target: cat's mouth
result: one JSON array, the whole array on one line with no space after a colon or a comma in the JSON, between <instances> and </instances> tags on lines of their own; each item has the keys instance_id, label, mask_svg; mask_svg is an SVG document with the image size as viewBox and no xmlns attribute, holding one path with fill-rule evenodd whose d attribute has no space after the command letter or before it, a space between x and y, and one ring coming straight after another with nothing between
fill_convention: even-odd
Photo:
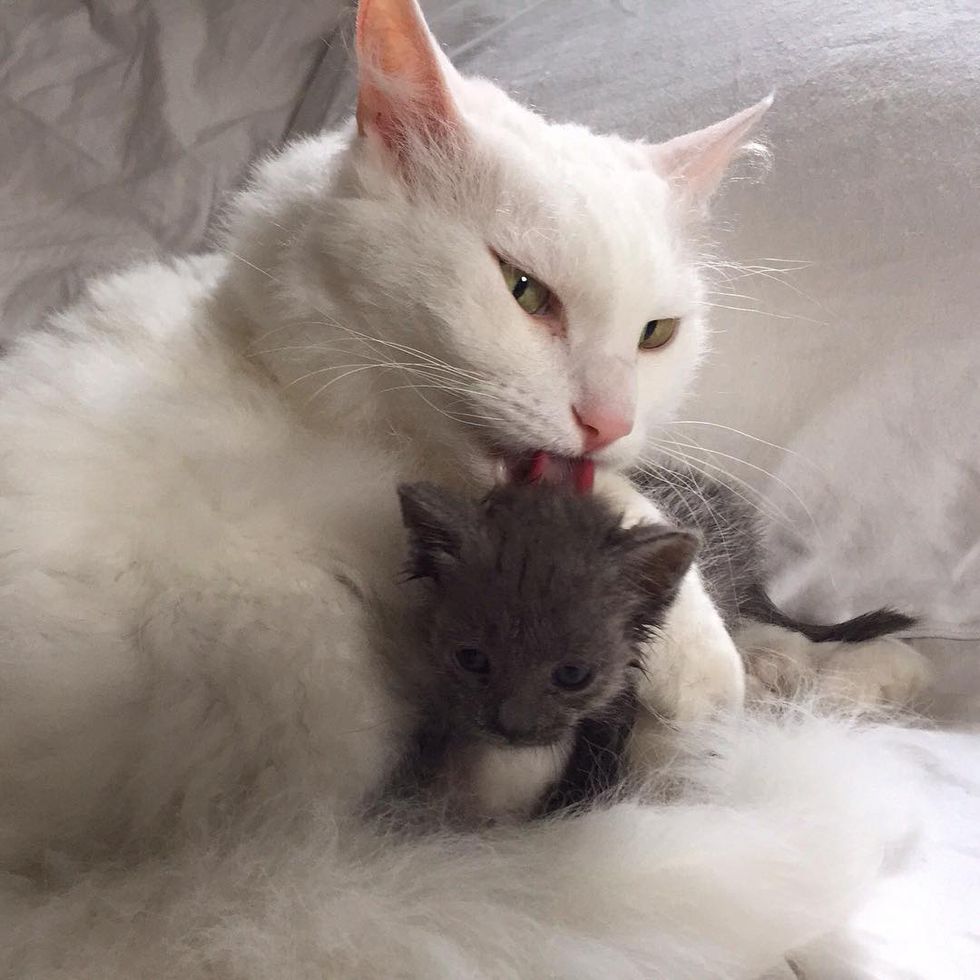
<instances>
[{"instance_id":1,"label":"cat's mouth","mask_svg":"<svg viewBox=\"0 0 980 980\"><path fill-rule=\"evenodd\" d=\"M580 493L590 493L593 488L596 462L588 457L571 457L553 454L545 451L537 451L517 455L499 454L497 472L498 481L529 485L541 483L566 487Z\"/></svg>"}]
</instances>

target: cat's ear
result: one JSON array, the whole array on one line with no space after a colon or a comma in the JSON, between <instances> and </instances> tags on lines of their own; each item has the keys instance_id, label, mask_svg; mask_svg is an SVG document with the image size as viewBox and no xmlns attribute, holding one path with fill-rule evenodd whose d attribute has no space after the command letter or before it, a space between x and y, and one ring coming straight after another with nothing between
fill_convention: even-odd
<instances>
[{"instance_id":1,"label":"cat's ear","mask_svg":"<svg viewBox=\"0 0 980 980\"><path fill-rule=\"evenodd\" d=\"M654 625L674 598L677 588L693 562L701 543L699 535L665 525L638 525L626 530L626 553L623 563L625 579L635 599L639 618L644 626Z\"/></svg>"},{"instance_id":2,"label":"cat's ear","mask_svg":"<svg viewBox=\"0 0 980 980\"><path fill-rule=\"evenodd\" d=\"M773 94L726 119L704 128L650 147L655 167L677 187L681 194L696 206L703 206L716 190L733 159L748 146L751 134L773 102Z\"/></svg>"},{"instance_id":3,"label":"cat's ear","mask_svg":"<svg viewBox=\"0 0 980 980\"><path fill-rule=\"evenodd\" d=\"M400 484L398 492L403 522L409 532L410 548L409 575L414 578L430 578L438 582L442 571L456 563L460 559L467 532L474 522L474 509L468 501L445 489L429 483Z\"/></svg>"},{"instance_id":4,"label":"cat's ear","mask_svg":"<svg viewBox=\"0 0 980 980\"><path fill-rule=\"evenodd\" d=\"M416 143L452 144L460 127L460 117L450 90L449 78L455 71L440 51L425 22L416 0L359 0L356 27L356 45L359 69L359 89L356 114L358 130L362 136L376 136L397 159L403 158L407 149Z\"/></svg>"}]
</instances>

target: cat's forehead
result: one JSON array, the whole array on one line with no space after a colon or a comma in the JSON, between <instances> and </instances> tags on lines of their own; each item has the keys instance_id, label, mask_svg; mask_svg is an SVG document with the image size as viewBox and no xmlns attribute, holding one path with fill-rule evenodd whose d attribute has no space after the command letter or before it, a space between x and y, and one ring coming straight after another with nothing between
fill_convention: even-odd
<instances>
[{"instance_id":1,"label":"cat's forehead","mask_svg":"<svg viewBox=\"0 0 980 980\"><path fill-rule=\"evenodd\" d=\"M509 259L543 280L567 307L576 307L582 316L619 314L624 320L683 314L682 306L689 300L688 265L680 212L668 183L656 172L646 147L610 136L598 135L579 125L552 124L515 106L514 126L493 128L488 134L494 141L484 151L491 156L494 175L486 217L493 243Z\"/></svg>"}]
</instances>

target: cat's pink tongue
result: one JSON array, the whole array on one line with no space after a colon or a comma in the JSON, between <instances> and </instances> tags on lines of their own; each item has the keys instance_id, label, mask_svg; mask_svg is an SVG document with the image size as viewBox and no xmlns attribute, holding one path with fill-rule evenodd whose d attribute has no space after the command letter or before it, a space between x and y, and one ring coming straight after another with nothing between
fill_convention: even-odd
<instances>
[{"instance_id":1,"label":"cat's pink tongue","mask_svg":"<svg viewBox=\"0 0 980 980\"><path fill-rule=\"evenodd\" d=\"M513 475L516 482L526 484L548 483L554 485L569 486L579 493L589 493L593 490L595 467L593 460L582 457L572 458L552 455L543 451L535 453L520 466L515 469Z\"/></svg>"}]
</instances>

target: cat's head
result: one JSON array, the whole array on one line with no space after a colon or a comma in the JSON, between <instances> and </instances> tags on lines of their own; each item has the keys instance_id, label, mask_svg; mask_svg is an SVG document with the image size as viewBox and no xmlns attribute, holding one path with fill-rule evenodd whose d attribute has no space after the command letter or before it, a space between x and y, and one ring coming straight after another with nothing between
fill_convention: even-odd
<instances>
[{"instance_id":1,"label":"cat's head","mask_svg":"<svg viewBox=\"0 0 980 980\"><path fill-rule=\"evenodd\" d=\"M431 595L426 610L424 662L413 667L455 729L486 740L516 744L551 744L566 735L585 717L596 718L628 686L630 671L639 668L639 644L660 625L698 548L696 535L662 525L621 528L619 515L595 495L574 495L561 489L513 486L499 487L479 504L440 487L422 483L399 488L403 516L411 538L410 576L431 581Z\"/></svg>"},{"instance_id":2,"label":"cat's head","mask_svg":"<svg viewBox=\"0 0 980 980\"><path fill-rule=\"evenodd\" d=\"M356 28L360 81L356 120L347 136L304 143L268 165L233 223L233 244L244 261L240 274L251 278L253 314L274 371L335 422L381 414L380 424L430 438L445 452L468 462L499 459L512 466L536 451L624 466L637 460L656 428L672 419L707 344L697 261L688 239L691 216L701 209L768 105L768 99L713 126L658 145L597 135L578 125L549 123L485 80L461 77L440 52L414 0L361 0Z\"/></svg>"}]
</instances>

